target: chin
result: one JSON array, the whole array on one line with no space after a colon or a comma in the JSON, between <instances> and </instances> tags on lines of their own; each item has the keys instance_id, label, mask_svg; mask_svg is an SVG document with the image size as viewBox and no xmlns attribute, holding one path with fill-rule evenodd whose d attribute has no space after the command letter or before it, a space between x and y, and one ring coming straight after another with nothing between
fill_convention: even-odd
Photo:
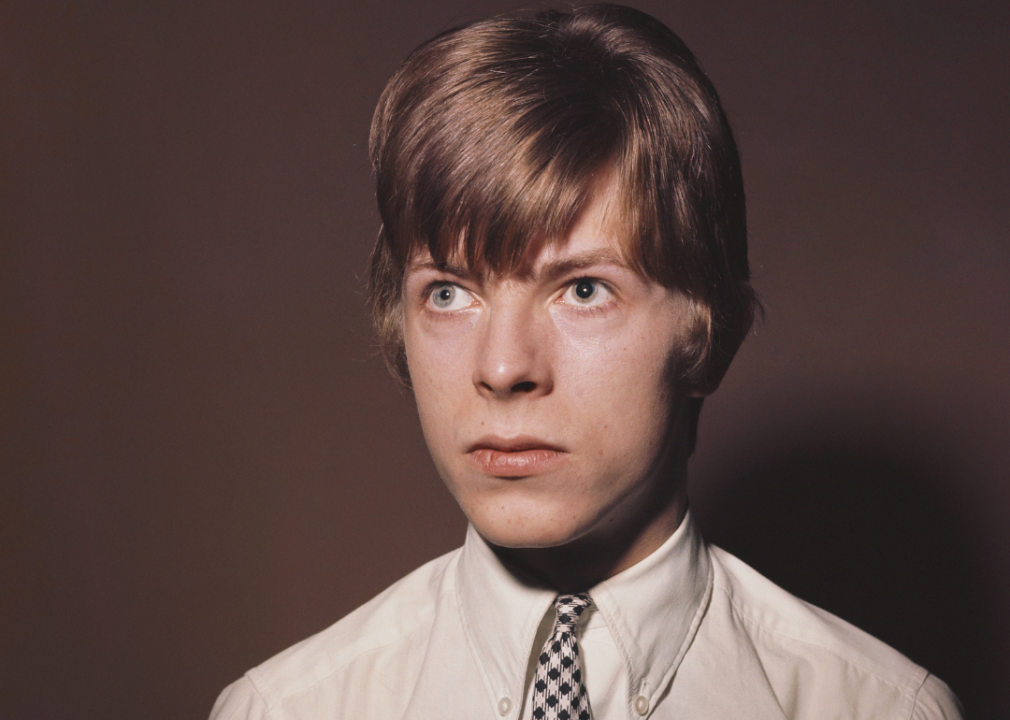
<instances>
[{"instance_id":1,"label":"chin","mask_svg":"<svg viewBox=\"0 0 1010 720\"><path fill-rule=\"evenodd\" d=\"M483 517L481 513L468 513L468 517L482 537L493 545L505 548L546 548L563 546L576 540L585 535L590 529L589 524L580 518L571 516L571 507L557 513L544 512L541 507L535 514L497 510L490 517Z\"/></svg>"}]
</instances>

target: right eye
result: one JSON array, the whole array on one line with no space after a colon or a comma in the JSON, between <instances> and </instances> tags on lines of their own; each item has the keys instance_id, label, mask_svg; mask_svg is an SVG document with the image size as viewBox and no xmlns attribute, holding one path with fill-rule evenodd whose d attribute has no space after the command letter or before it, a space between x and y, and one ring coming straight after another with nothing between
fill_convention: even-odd
<instances>
[{"instance_id":1,"label":"right eye","mask_svg":"<svg viewBox=\"0 0 1010 720\"><path fill-rule=\"evenodd\" d=\"M439 283L432 288L429 297L430 304L438 311L451 311L464 309L473 303L473 297L465 290L456 284L450 283Z\"/></svg>"}]
</instances>

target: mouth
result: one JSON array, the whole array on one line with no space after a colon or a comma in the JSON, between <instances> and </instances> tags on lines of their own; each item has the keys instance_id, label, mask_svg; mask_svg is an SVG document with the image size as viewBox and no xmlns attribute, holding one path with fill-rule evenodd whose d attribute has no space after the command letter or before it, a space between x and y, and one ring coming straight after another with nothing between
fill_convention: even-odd
<instances>
[{"instance_id":1,"label":"mouth","mask_svg":"<svg viewBox=\"0 0 1010 720\"><path fill-rule=\"evenodd\" d=\"M519 478L537 474L552 469L567 458L568 453L563 449L535 438L525 437L506 438L496 437L485 437L474 443L467 451L467 459L472 465L485 474L505 478Z\"/></svg>"}]
</instances>

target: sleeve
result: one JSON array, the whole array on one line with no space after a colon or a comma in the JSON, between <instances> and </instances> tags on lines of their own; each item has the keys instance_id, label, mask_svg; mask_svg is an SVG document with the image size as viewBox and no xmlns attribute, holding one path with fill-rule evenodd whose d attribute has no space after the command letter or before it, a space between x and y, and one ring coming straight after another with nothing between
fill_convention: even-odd
<instances>
[{"instance_id":1,"label":"sleeve","mask_svg":"<svg viewBox=\"0 0 1010 720\"><path fill-rule=\"evenodd\" d=\"M916 696L916 700L909 720L963 720L963 709L958 699L946 684L934 675L930 674L926 678Z\"/></svg>"},{"instance_id":2,"label":"sleeve","mask_svg":"<svg viewBox=\"0 0 1010 720\"><path fill-rule=\"evenodd\" d=\"M210 720L269 720L271 716L264 700L248 677L243 677L225 688L219 696L210 713Z\"/></svg>"}]
</instances>

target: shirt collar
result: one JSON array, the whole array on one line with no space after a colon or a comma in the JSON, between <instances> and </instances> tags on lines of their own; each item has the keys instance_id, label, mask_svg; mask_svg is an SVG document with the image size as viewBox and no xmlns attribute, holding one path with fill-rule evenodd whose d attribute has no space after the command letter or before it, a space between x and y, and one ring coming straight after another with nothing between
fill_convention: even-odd
<instances>
[{"instance_id":1,"label":"shirt collar","mask_svg":"<svg viewBox=\"0 0 1010 720\"><path fill-rule=\"evenodd\" d=\"M688 513L676 531L658 549L642 561L589 590L597 611L601 614L621 652L629 674L629 692L647 696L652 707L671 680L699 626L711 593L711 569L707 549ZM557 594L510 573L471 524L457 568L457 600L464 629L491 698L509 697L513 703L522 699L527 666L538 627Z\"/></svg>"}]
</instances>

